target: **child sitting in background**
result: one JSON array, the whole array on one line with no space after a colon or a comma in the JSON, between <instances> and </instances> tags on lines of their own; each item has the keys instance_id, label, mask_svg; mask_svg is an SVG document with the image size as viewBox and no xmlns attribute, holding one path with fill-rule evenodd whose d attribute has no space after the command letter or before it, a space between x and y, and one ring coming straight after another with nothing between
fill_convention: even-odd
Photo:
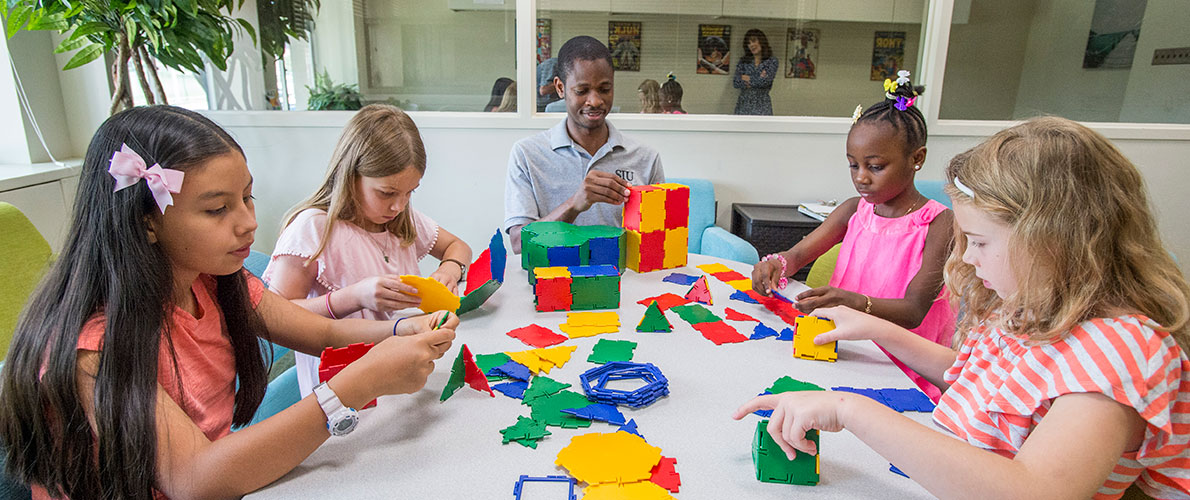
<instances>
[{"instance_id":1,"label":"child sitting in background","mask_svg":"<svg viewBox=\"0 0 1190 500\"><path fill-rule=\"evenodd\" d=\"M683 90L680 84L676 80L674 73L669 73L666 82L660 86L660 96L662 113L669 114L688 114L682 107Z\"/></svg>"},{"instance_id":2,"label":"child sitting in background","mask_svg":"<svg viewBox=\"0 0 1190 500\"><path fill-rule=\"evenodd\" d=\"M312 196L295 207L286 217L287 223L278 240L264 278L272 290L312 312L332 318L392 319L395 311L419 305L415 289L401 282L399 275L420 275L418 263L428 253L442 262L430 276L455 292L473 253L467 244L410 205L411 196L423 177L426 166L425 151L416 125L404 112L394 106L379 104L364 107L349 121L335 149L323 184ZM317 382L318 357L297 353L295 361L301 393L305 396Z\"/></svg>"},{"instance_id":3,"label":"child sitting in background","mask_svg":"<svg viewBox=\"0 0 1190 500\"><path fill-rule=\"evenodd\" d=\"M1185 351L1190 344L1190 288L1162 244L1139 171L1103 136L1073 121L1045 116L1005 130L951 161L946 176L960 234L946 264L946 285L963 311L958 329L958 352L930 342L894 324L839 306L817 312L835 321L836 329L818 336L814 342L873 339L946 390L933 414L935 423L955 436L948 436L913 421L868 398L837 392L797 392L756 398L736 411L737 419L759 408L775 408L768 430L785 452L816 453L813 443L802 438L808 429L849 430L937 497L1030 498L1118 498L1137 489L1155 498L1190 498L1190 362Z\"/></svg>"},{"instance_id":4,"label":"child sitting in background","mask_svg":"<svg viewBox=\"0 0 1190 500\"><path fill-rule=\"evenodd\" d=\"M0 428L9 476L33 486L33 498L177 498L238 497L272 482L296 467L330 436L328 427L380 395L416 392L423 387L435 361L450 347L456 319L434 332L429 325L441 315L419 317L400 323L357 320L331 321L311 313L274 294L242 268L256 230L251 176L240 148L229 135L203 115L171 106L136 107L112 116L101 125L86 151L68 241L22 312L1 374ZM266 392L268 369L262 358L258 336L310 354L356 342L374 342L377 346L318 389L328 403L342 403L335 413L311 396L258 423L231 434L231 426L249 423ZM350 432L351 426L335 426L338 434Z\"/></svg>"},{"instance_id":5,"label":"child sitting in background","mask_svg":"<svg viewBox=\"0 0 1190 500\"><path fill-rule=\"evenodd\" d=\"M843 305L892 321L933 342L949 347L954 329L954 317L943 293L942 268L952 240L953 215L945 206L920 194L914 186L914 177L926 158L927 129L924 117L912 103L920 91L911 85L906 71L895 81L886 81L886 99L868 108L855 120L847 139L847 157L854 187L860 196L846 200L817 228L789 250L768 256L754 267L752 275L754 290L765 295L780 287L788 277L838 244L842 243L829 285L804 292L795 297L797 308L808 315L818 308ZM894 356L893 361L909 375L920 388L936 402L942 391L910 371Z\"/></svg>"}]
</instances>

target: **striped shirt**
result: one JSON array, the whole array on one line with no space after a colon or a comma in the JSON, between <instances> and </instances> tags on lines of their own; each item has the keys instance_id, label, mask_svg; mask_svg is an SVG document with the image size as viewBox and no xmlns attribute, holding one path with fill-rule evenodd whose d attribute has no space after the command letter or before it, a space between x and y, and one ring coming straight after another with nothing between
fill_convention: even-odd
<instances>
[{"instance_id":1,"label":"striped shirt","mask_svg":"<svg viewBox=\"0 0 1190 500\"><path fill-rule=\"evenodd\" d=\"M961 347L954 365L944 373L944 380L951 385L939 402L933 415L935 422L970 444L1012 458L1048 411L1054 398L1071 393L1099 393L1135 409L1147 424L1139 450L1123 454L1095 498L1118 499L1133 482L1153 498L1190 498L1190 360L1168 333L1157 329L1161 327L1144 316L1125 316L1085 321L1059 341L1044 345L1029 345L1025 338L1007 334L997 328L980 327L971 333Z\"/></svg>"}]
</instances>

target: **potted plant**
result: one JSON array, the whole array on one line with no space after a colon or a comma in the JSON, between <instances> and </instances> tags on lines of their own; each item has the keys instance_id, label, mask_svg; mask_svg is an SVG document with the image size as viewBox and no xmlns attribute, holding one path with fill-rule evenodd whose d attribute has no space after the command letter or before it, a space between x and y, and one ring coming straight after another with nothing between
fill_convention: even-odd
<instances>
[{"instance_id":1,"label":"potted plant","mask_svg":"<svg viewBox=\"0 0 1190 500\"><path fill-rule=\"evenodd\" d=\"M315 73L315 86L311 88L307 86L310 94L307 106L309 110L359 110L362 106L361 97L356 84L334 84L327 70L321 73Z\"/></svg>"}]
</instances>

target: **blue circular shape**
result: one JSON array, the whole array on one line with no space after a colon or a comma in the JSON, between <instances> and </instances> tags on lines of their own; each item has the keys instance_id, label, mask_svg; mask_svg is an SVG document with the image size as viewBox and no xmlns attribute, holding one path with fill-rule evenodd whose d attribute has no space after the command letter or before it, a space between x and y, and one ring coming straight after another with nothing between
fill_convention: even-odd
<instances>
[{"instance_id":1,"label":"blue circular shape","mask_svg":"<svg viewBox=\"0 0 1190 500\"><path fill-rule=\"evenodd\" d=\"M669 394L668 381L659 368L649 363L611 362L586 371L580 377L582 387L589 400L599 403L630 406L636 408L648 406L659 398ZM646 383L633 391L626 391L607 388L607 383L610 381L639 379Z\"/></svg>"}]
</instances>

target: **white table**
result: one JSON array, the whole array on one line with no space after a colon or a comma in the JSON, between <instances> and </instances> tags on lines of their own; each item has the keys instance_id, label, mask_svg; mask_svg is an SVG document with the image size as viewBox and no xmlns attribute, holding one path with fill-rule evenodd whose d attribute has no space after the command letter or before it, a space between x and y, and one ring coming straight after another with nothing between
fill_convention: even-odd
<instances>
[{"instance_id":1,"label":"white table","mask_svg":"<svg viewBox=\"0 0 1190 500\"><path fill-rule=\"evenodd\" d=\"M821 481L816 487L757 482L751 458L751 443L759 417L752 415L739 422L729 418L734 409L785 375L828 388L832 386L913 388L913 384L870 342L840 343L838 363L793 359L791 343L773 338L716 346L670 310L665 313L675 328L671 333L635 333L635 328L646 308L636 301L667 292L683 295L687 287L661 281L669 273L704 274L692 266L723 261L690 254L690 267L640 274L626 270L621 285L620 332L570 340L561 345L578 346L569 363L547 375L582 393L578 375L596 365L585 360L600 337L638 342L633 361L657 364L669 381L670 395L642 409L620 408L627 418L636 419L640 433L665 456L676 458L681 481L678 499L779 498L808 494L831 498L926 498L930 495L913 481L888 471L889 463L848 432L821 434ZM443 404L438 401L456 355L464 342L474 354L533 349L504 333L534 323L554 330L566 320L566 312L538 313L533 308L532 292L518 256L510 255L504 285L483 307L464 316L454 346L438 363L425 388L416 394L380 398L377 408L363 411L359 427L349 436L329 440L290 474L247 498L327 498L508 499L520 474L539 476L566 474L553 464L558 452L573 436L594 432L613 432L618 426L597 422L584 429L549 427L550 433L534 450L514 443L502 446L500 430L515 423L518 415L529 415L530 408L497 392L494 398L465 386ZM786 324L760 306L729 299L732 288L708 276L714 303L710 309L723 319L726 306L751 315L778 331ZM727 321L747 336L756 323ZM728 261L723 264L748 276L750 265ZM916 421L929 423L929 413L905 413ZM791 294L805 287L797 282L787 290Z\"/></svg>"}]
</instances>

